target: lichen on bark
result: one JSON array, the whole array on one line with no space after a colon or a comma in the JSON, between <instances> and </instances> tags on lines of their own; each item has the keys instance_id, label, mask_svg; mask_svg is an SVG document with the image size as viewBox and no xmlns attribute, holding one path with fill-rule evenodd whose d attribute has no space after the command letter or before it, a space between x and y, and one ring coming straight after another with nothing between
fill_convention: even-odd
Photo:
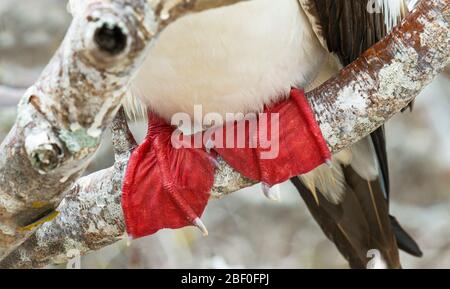
<instances>
[{"instance_id":1,"label":"lichen on bark","mask_svg":"<svg viewBox=\"0 0 450 289\"><path fill-rule=\"evenodd\" d=\"M335 153L351 145L367 135L409 104L426 85L449 64L450 55L449 0L422 0L413 13L385 39L373 47L338 75L307 95L331 151ZM27 180L31 177L35 177L39 174L31 168L24 152L24 145L15 127L0 148L0 253L15 243L17 224L39 214L31 207L25 207L22 201L25 197L29 203L39 202L47 198L37 197L31 198L27 193L49 190L56 193L57 199L68 183L75 182L68 196L59 208L60 214L51 222L44 224L24 243L0 262L0 267L12 268L41 267L54 262L65 262L69 257L68 252L75 248L83 254L113 243L123 236L125 229L120 204L121 183L129 154L135 144L121 116L113 127L115 131L116 163L114 167L74 181L80 176L77 170L61 185L52 178L47 180L44 174L38 188ZM219 197L253 184L238 174L223 161L219 161L219 167L216 172L213 196ZM166 11L160 1L153 1L156 18L161 18L160 27L169 24L171 16L175 19L192 10L199 8L202 1L176 1L176 5ZM51 199L38 207L42 211L53 208L56 201ZM129 1L114 0L113 3L119 5ZM6 162L11 162L8 167L12 171L5 171ZM219 4L235 2L216 0ZM65 121L66 117L60 115L58 120ZM21 198L6 192L16 192ZM27 185L30 189L22 190ZM29 236L21 236L22 240Z\"/></svg>"}]
</instances>

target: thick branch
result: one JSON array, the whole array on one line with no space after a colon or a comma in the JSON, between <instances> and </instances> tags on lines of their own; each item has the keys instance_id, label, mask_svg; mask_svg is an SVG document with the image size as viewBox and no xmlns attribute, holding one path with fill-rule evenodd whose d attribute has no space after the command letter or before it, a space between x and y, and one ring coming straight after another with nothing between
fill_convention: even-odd
<instances>
[{"instance_id":1,"label":"thick branch","mask_svg":"<svg viewBox=\"0 0 450 289\"><path fill-rule=\"evenodd\" d=\"M0 147L0 259L22 242L44 221L54 217L56 207L64 196L64 192L71 188L87 167L99 145L102 134L111 122L119 108L122 99L134 74L142 62L151 41L164 27L179 17L193 11L203 10L197 4L201 0L188 0L170 1L156 0L151 3L161 10L149 9L147 0L70 0L70 8L74 18L62 45L35 85L28 89L20 102L16 124ZM230 4L229 1L213 1L213 6L204 9ZM176 3L168 8L168 3Z\"/></svg>"},{"instance_id":2,"label":"thick branch","mask_svg":"<svg viewBox=\"0 0 450 289\"><path fill-rule=\"evenodd\" d=\"M49 264L65 262L71 256L66 253L78 249L82 254L100 249L117 241L124 237L125 227L121 204L121 184L129 157L136 144L127 125L123 111L116 118L113 124L113 142L116 161L114 167L100 171L78 180L63 201L58 209L59 215L55 220L44 224L14 252L7 257L0 265L5 268L36 268L45 266ZM251 182L243 178L224 162L220 160L220 167L216 173L216 179L212 194L219 197L246 187L251 186ZM28 252L32 252L31 256Z\"/></svg>"},{"instance_id":3,"label":"thick branch","mask_svg":"<svg viewBox=\"0 0 450 289\"><path fill-rule=\"evenodd\" d=\"M407 105L449 62L450 52L448 0L423 0L407 20L388 37L367 52L354 63L342 71L340 75L308 94L310 100L325 137L332 151L336 152L351 145L371 132ZM43 226L27 241L0 264L1 267L38 267L55 262L62 262L66 260L66 252L70 249L77 248L83 254L114 242L124 234L123 216L120 205L120 179L112 175L122 176L126 161L119 159L115 168L100 172L79 181L72 191L71 196L60 206L61 214L57 219ZM251 184L221 161L220 167L216 172L216 180L212 195L221 195L235 191Z\"/></svg>"},{"instance_id":4,"label":"thick branch","mask_svg":"<svg viewBox=\"0 0 450 289\"><path fill-rule=\"evenodd\" d=\"M450 50L449 25L450 12L448 0L422 0L408 18L387 37L366 52L353 63L344 69L335 77L308 95L315 112L323 134L333 152L338 152L365 137L410 103L436 76L444 70L449 61Z\"/></svg>"}]
</instances>

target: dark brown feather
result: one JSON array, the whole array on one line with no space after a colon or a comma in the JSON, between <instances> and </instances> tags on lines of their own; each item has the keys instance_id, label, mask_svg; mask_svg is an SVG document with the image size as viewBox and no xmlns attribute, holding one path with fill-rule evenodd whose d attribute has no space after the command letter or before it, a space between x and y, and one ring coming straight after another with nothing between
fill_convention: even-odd
<instances>
[{"instance_id":1,"label":"dark brown feather","mask_svg":"<svg viewBox=\"0 0 450 289\"><path fill-rule=\"evenodd\" d=\"M378 163L380 167L381 174L380 185L383 188L385 196L388 202L390 197L390 181L388 163L386 144L385 134L385 130L384 125L371 134L371 138L377 158Z\"/></svg>"},{"instance_id":2,"label":"dark brown feather","mask_svg":"<svg viewBox=\"0 0 450 289\"><path fill-rule=\"evenodd\" d=\"M383 126L373 133L371 137L379 164L381 177L377 181L370 182L361 177L351 168L343 168L347 184L345 197L341 204L335 205L327 201L320 193L318 205L312 194L297 178L292 179L312 214L328 238L332 240L343 255L349 261L351 268L365 268L368 261L366 254L370 249L379 249L389 268L399 268L400 264L397 244L394 234L398 235L399 246L406 249L416 255L421 254L420 250L415 242L401 227L397 222L391 224L392 220L389 215L389 203L390 185L384 128ZM343 65L348 65L387 34L387 29L384 23L384 13L368 13L368 0L300 0L301 5L309 17L319 39L328 47L329 51L337 55Z\"/></svg>"},{"instance_id":3,"label":"dark brown feather","mask_svg":"<svg viewBox=\"0 0 450 289\"><path fill-rule=\"evenodd\" d=\"M309 209L312 215L328 238L333 242L341 253L347 260L351 268L358 269L364 269L370 260L366 254L371 250L376 249L380 251L386 264L390 268L400 268L400 266L397 248L393 239L393 234L385 234L384 228L380 228L373 214L373 205L369 198L363 198L351 188L348 188L342 202L338 205L334 205L324 198L322 194L318 194L319 203L297 177L291 180L296 188L297 188ZM387 207L384 201L377 205L382 212L387 212ZM383 224L389 226L391 225L383 219ZM383 234L379 234L379 230L383 230ZM383 236L381 239L375 236Z\"/></svg>"},{"instance_id":4,"label":"dark brown feather","mask_svg":"<svg viewBox=\"0 0 450 289\"><path fill-rule=\"evenodd\" d=\"M347 65L353 61L366 50L384 37L387 33L384 23L384 13L369 13L367 9L368 5L368 0L301 0L303 7L309 7L309 13L313 15L318 19L318 23L322 26L320 30L321 37L325 38L329 51L335 53L344 65Z\"/></svg>"},{"instance_id":5,"label":"dark brown feather","mask_svg":"<svg viewBox=\"0 0 450 289\"><path fill-rule=\"evenodd\" d=\"M410 235L404 230L395 217L391 216L390 215L391 223L392 227L394 231L399 249L416 257L422 257L423 255L422 251L418 245Z\"/></svg>"}]
</instances>

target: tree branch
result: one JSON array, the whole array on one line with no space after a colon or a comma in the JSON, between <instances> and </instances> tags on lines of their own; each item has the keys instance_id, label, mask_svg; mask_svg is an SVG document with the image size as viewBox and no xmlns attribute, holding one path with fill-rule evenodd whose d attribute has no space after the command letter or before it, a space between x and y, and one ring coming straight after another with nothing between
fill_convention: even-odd
<instances>
[{"instance_id":1,"label":"tree branch","mask_svg":"<svg viewBox=\"0 0 450 289\"><path fill-rule=\"evenodd\" d=\"M371 133L404 108L439 74L443 71L449 62L450 50L449 25L450 12L448 0L421 0L417 5L415 10L405 19L400 27L395 28L393 32L362 55L354 62L344 69L335 77L308 95L315 112L323 134L332 152L337 152L353 144Z\"/></svg>"},{"instance_id":2,"label":"tree branch","mask_svg":"<svg viewBox=\"0 0 450 289\"><path fill-rule=\"evenodd\" d=\"M449 63L450 51L449 7L448 0L422 0L415 10L400 27L396 29L385 39L368 51L338 75L317 89L307 94L331 151L335 153L351 145L370 133L406 106ZM76 248L83 254L110 244L122 237L124 233L124 223L120 203L121 177L126 166L126 159L128 155L119 153L115 167L92 175L79 180L67 199L60 206L60 215L53 221L45 224L19 248L0 263L0 267L20 268L27 267L40 267L48 264L67 260L67 251ZM217 172L212 195L221 196L252 184L231 169L228 165L221 161Z\"/></svg>"},{"instance_id":3,"label":"tree branch","mask_svg":"<svg viewBox=\"0 0 450 289\"><path fill-rule=\"evenodd\" d=\"M150 4L158 9L149 9L147 0L70 0L70 8L74 18L63 43L37 82L26 91L19 104L17 121L9 134L0 146L0 259L5 256L28 237L44 222L55 216L55 209L63 198L66 191L72 187L87 167L98 147L103 133L113 119L119 108L122 99L134 74L142 62L150 43L164 27L176 19L190 12L230 4L230 1L211 0L209 7L203 7L200 0L182 0L174 1L152 0Z\"/></svg>"},{"instance_id":4,"label":"tree branch","mask_svg":"<svg viewBox=\"0 0 450 289\"><path fill-rule=\"evenodd\" d=\"M78 180L61 203L59 209L59 215L54 221L43 224L39 229L12 254L1 263L0 267L11 268L38 268L49 264L65 262L70 256L66 253L78 249L82 254L100 249L123 238L125 231L125 227L121 204L121 195L122 181L131 151L136 147L136 143L128 127L124 113L121 110L114 121L112 126L113 138L113 143L115 154L115 165L105 170L100 171ZM220 167L216 174L216 179L212 195L221 196L251 185L251 182L243 178L221 160ZM25 251L33 252L32 256L27 254L15 259L23 252L25 247Z\"/></svg>"}]
</instances>

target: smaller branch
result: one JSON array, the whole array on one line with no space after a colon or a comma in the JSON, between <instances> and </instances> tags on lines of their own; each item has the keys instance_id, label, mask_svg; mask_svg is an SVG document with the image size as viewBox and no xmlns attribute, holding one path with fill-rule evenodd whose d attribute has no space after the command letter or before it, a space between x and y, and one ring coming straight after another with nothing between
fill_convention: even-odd
<instances>
[{"instance_id":1,"label":"smaller branch","mask_svg":"<svg viewBox=\"0 0 450 289\"><path fill-rule=\"evenodd\" d=\"M336 153L350 146L374 131L393 116L409 105L432 80L445 69L450 60L450 40L448 36L450 32L449 21L450 17L449 0L422 0L400 26L395 28L388 36L365 52L355 61L345 68L341 70L339 74L308 94L308 98L314 111L324 137L331 151Z\"/></svg>"},{"instance_id":2,"label":"smaller branch","mask_svg":"<svg viewBox=\"0 0 450 289\"><path fill-rule=\"evenodd\" d=\"M251 1L249 0L182 0L166 1L150 0L149 2L151 6L154 10L155 14L159 16L160 21L159 25L161 30L169 24L174 22L179 18L191 13L196 13L215 8L232 5L241 2Z\"/></svg>"},{"instance_id":3,"label":"smaller branch","mask_svg":"<svg viewBox=\"0 0 450 289\"><path fill-rule=\"evenodd\" d=\"M126 115L123 106L119 111L114 120L111 126L112 136L112 143L114 151L114 155L116 156L116 161L119 161L124 154L128 156L129 152L133 151L138 145L127 123Z\"/></svg>"},{"instance_id":4,"label":"smaller branch","mask_svg":"<svg viewBox=\"0 0 450 289\"><path fill-rule=\"evenodd\" d=\"M19 249L4 260L2 267L41 267L51 263L65 262L70 256L66 255L67 250L74 249L83 252L100 249L106 244L119 240L124 234L125 226L122 215L121 202L121 183L130 153L137 145L126 122L124 113L122 108L112 123L113 141L116 161L114 166L78 180L58 208L59 216L50 223L46 223L40 227L36 233L22 244L21 248L26 248L32 244L37 245L39 249L33 259L25 258L15 265L8 264L11 257L24 249Z\"/></svg>"}]
</instances>

